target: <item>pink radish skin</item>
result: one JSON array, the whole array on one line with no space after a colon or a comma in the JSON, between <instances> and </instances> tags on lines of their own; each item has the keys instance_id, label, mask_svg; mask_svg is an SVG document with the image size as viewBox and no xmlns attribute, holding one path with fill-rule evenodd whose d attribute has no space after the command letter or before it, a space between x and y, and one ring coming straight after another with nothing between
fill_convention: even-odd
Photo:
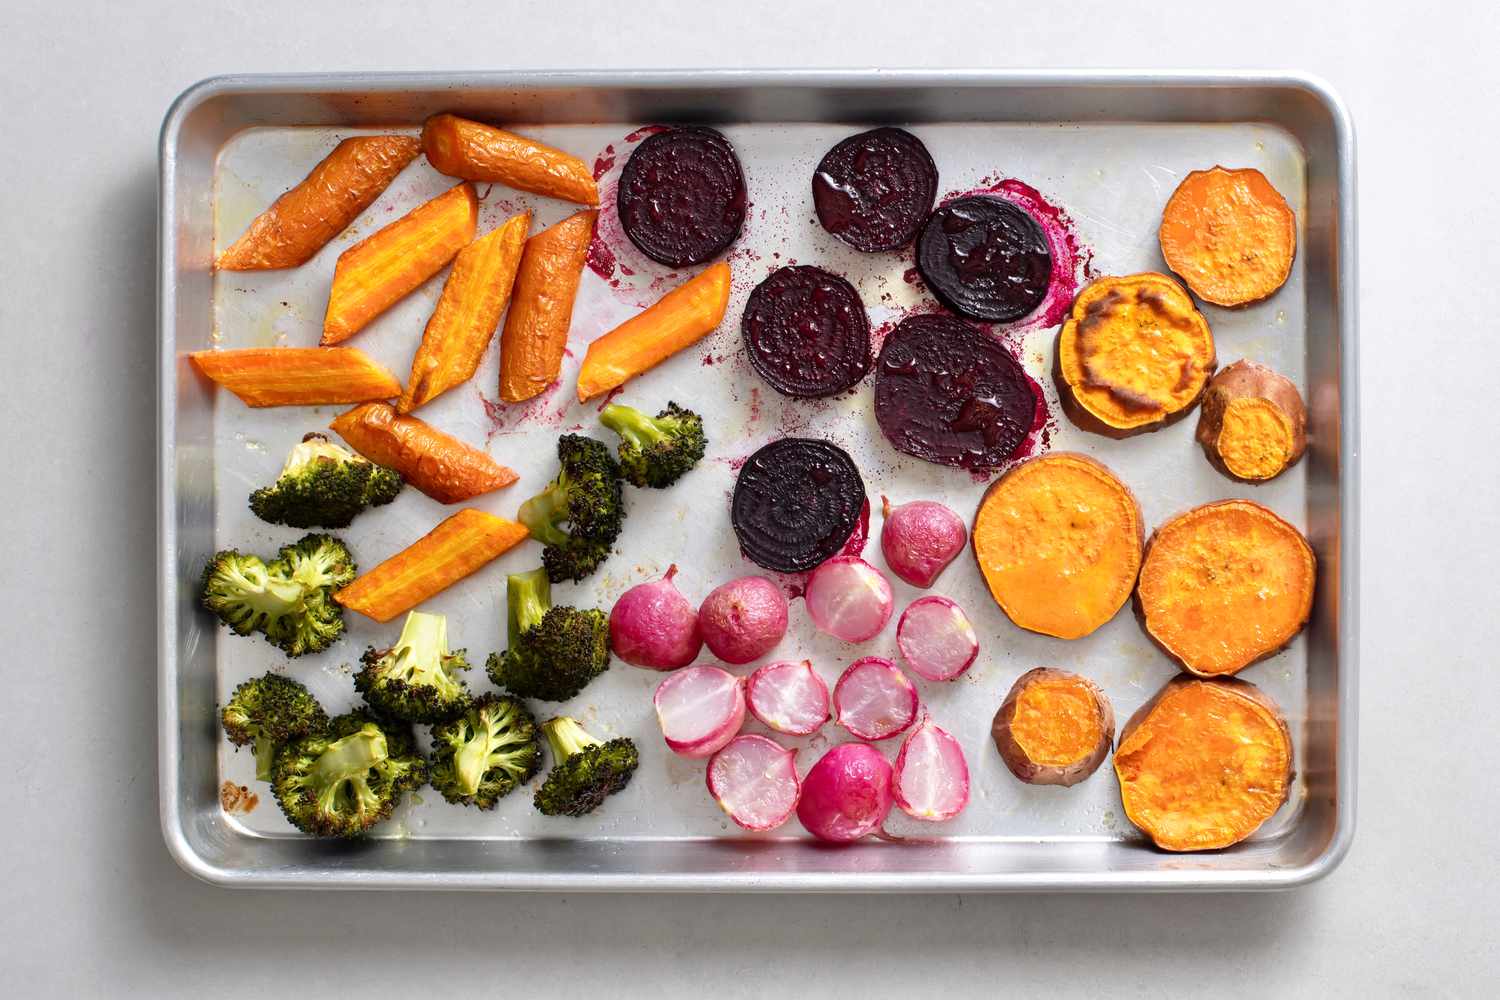
<instances>
[{"instance_id":1,"label":"pink radish skin","mask_svg":"<svg viewBox=\"0 0 1500 1000\"><path fill-rule=\"evenodd\" d=\"M940 503L924 500L913 501L892 509L888 499L882 497L884 519L881 534L881 548L887 565L898 578L915 587L928 588L965 547L967 542L967 531L964 521L954 511Z\"/></svg>"},{"instance_id":2,"label":"pink radish skin","mask_svg":"<svg viewBox=\"0 0 1500 1000\"><path fill-rule=\"evenodd\" d=\"M895 763L893 781L893 797L902 810L915 819L934 822L952 819L967 806L970 794L969 770L961 746L953 736L926 717L904 741Z\"/></svg>"},{"instance_id":3,"label":"pink radish skin","mask_svg":"<svg viewBox=\"0 0 1500 1000\"><path fill-rule=\"evenodd\" d=\"M915 674L928 681L951 681L966 672L975 661L979 650L977 634L962 608L952 600L939 596L926 596L913 601L903 613L897 624L897 644L906 663Z\"/></svg>"},{"instance_id":4,"label":"pink radish skin","mask_svg":"<svg viewBox=\"0 0 1500 1000\"><path fill-rule=\"evenodd\" d=\"M759 832L772 830L786 822L796 808L800 796L801 782L795 767L796 750L784 748L770 738L761 735L745 734L736 737L713 755L708 764L705 781L712 796L735 823L748 830Z\"/></svg>"},{"instance_id":5,"label":"pink radish skin","mask_svg":"<svg viewBox=\"0 0 1500 1000\"><path fill-rule=\"evenodd\" d=\"M891 584L879 570L858 557L838 556L830 559L818 566L809 577L804 595L810 618L819 629L847 642L863 642L880 634L893 614L893 592Z\"/></svg>"},{"instance_id":6,"label":"pink radish skin","mask_svg":"<svg viewBox=\"0 0 1500 1000\"><path fill-rule=\"evenodd\" d=\"M657 686L653 702L665 743L674 753L691 759L711 756L732 740L743 724L746 708L743 681L718 667L696 666L672 673Z\"/></svg>"},{"instance_id":7,"label":"pink radish skin","mask_svg":"<svg viewBox=\"0 0 1500 1000\"><path fill-rule=\"evenodd\" d=\"M890 660L874 656L858 659L841 675L834 688L833 701L838 721L853 735L861 739L876 741L894 737L908 729L916 721L919 705L918 694L913 684Z\"/></svg>"},{"instance_id":8,"label":"pink radish skin","mask_svg":"<svg viewBox=\"0 0 1500 1000\"><path fill-rule=\"evenodd\" d=\"M807 660L802 662L780 661L762 666L751 674L747 683L747 697L749 709L756 719L771 729L790 735L804 736L814 734L830 717L830 699L827 685Z\"/></svg>"},{"instance_id":9,"label":"pink radish skin","mask_svg":"<svg viewBox=\"0 0 1500 1000\"><path fill-rule=\"evenodd\" d=\"M750 576L730 581L713 590L703 602L698 613L700 631L704 642L715 657L732 664L745 664L760 658L774 649L784 636L788 626L788 603L780 588L764 577Z\"/></svg>"},{"instance_id":10,"label":"pink radish skin","mask_svg":"<svg viewBox=\"0 0 1500 1000\"><path fill-rule=\"evenodd\" d=\"M697 657L702 645L697 612L671 582L678 568L673 564L662 579L637 585L629 589L617 600L610 613L610 643L613 654L631 665L657 670L673 670L687 665Z\"/></svg>"},{"instance_id":11,"label":"pink radish skin","mask_svg":"<svg viewBox=\"0 0 1500 1000\"><path fill-rule=\"evenodd\" d=\"M892 808L892 768L878 750L862 742L836 745L814 764L804 779L797 814L802 825L817 838L834 843L847 843L856 841L879 830Z\"/></svg>"}]
</instances>

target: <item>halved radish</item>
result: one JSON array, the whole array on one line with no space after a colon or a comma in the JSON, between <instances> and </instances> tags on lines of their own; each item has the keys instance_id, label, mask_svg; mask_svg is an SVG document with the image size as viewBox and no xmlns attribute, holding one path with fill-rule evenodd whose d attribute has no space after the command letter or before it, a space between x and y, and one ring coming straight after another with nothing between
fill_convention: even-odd
<instances>
[{"instance_id":1,"label":"halved radish","mask_svg":"<svg viewBox=\"0 0 1500 1000\"><path fill-rule=\"evenodd\" d=\"M970 793L969 771L961 746L953 736L938 726L929 717L924 719L903 743L895 762L893 788L895 801L905 813L919 820L940 821L952 819L966 807Z\"/></svg>"},{"instance_id":2,"label":"halved radish","mask_svg":"<svg viewBox=\"0 0 1500 1000\"><path fill-rule=\"evenodd\" d=\"M673 672L657 687L653 702L664 739L670 749L681 756L696 758L710 756L728 743L739 730L743 722L746 708L743 681L718 667L696 666Z\"/></svg>"},{"instance_id":3,"label":"halved radish","mask_svg":"<svg viewBox=\"0 0 1500 1000\"><path fill-rule=\"evenodd\" d=\"M751 674L747 683L747 699L750 712L767 727L786 734L804 736L816 732L829 718L829 692L826 684L813 668L811 662L805 660L800 662L782 661L764 665Z\"/></svg>"},{"instance_id":4,"label":"halved radish","mask_svg":"<svg viewBox=\"0 0 1500 1000\"><path fill-rule=\"evenodd\" d=\"M929 681L950 681L965 673L976 659L979 650L977 634L962 608L952 600L939 596L926 596L913 601L902 614L897 626L897 643L903 657L914 673Z\"/></svg>"},{"instance_id":5,"label":"halved radish","mask_svg":"<svg viewBox=\"0 0 1500 1000\"><path fill-rule=\"evenodd\" d=\"M873 656L859 659L846 669L835 685L833 700L838 720L853 736L868 740L880 740L896 736L911 726L917 716L919 701L916 689L905 675L888 659Z\"/></svg>"},{"instance_id":6,"label":"halved radish","mask_svg":"<svg viewBox=\"0 0 1500 1000\"><path fill-rule=\"evenodd\" d=\"M879 634L889 621L893 610L893 592L891 584L880 571L862 559L852 556L835 556L820 565L810 574L803 597L810 616L819 629L847 642L863 642Z\"/></svg>"},{"instance_id":7,"label":"halved radish","mask_svg":"<svg viewBox=\"0 0 1500 1000\"><path fill-rule=\"evenodd\" d=\"M782 825L796 808L802 784L795 767L796 750L783 748L773 740L762 735L746 734L736 737L714 754L708 763L706 781L710 792L723 810L738 825L751 831L768 831Z\"/></svg>"}]
</instances>

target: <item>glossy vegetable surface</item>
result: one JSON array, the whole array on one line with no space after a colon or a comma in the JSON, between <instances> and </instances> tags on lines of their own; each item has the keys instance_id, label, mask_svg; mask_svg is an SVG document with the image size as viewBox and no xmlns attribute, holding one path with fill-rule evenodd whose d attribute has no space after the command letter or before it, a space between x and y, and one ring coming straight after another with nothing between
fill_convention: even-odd
<instances>
[{"instance_id":1,"label":"glossy vegetable surface","mask_svg":"<svg viewBox=\"0 0 1500 1000\"><path fill-rule=\"evenodd\" d=\"M440 114L428 119L422 131L421 144L429 163L439 172L466 180L497 183L521 190L591 206L598 205L598 191L588 165L575 156L508 131L450 114Z\"/></svg>"},{"instance_id":2,"label":"glossy vegetable surface","mask_svg":"<svg viewBox=\"0 0 1500 1000\"><path fill-rule=\"evenodd\" d=\"M558 378L572 320L574 304L598 213L594 209L576 213L527 240L518 269L501 338L500 379L499 389L501 400L512 403L534 398L552 385Z\"/></svg>"},{"instance_id":3,"label":"glossy vegetable surface","mask_svg":"<svg viewBox=\"0 0 1500 1000\"><path fill-rule=\"evenodd\" d=\"M356 348L299 348L291 347L196 351L188 355L194 367L211 380L237 396L245 405L253 407L341 404L391 398L400 393L400 385L394 375Z\"/></svg>"},{"instance_id":4,"label":"glossy vegetable surface","mask_svg":"<svg viewBox=\"0 0 1500 1000\"><path fill-rule=\"evenodd\" d=\"M399 416L387 402L365 404L341 414L330 425L355 451L376 464L396 469L408 483L440 503L451 504L513 484L518 477L514 471L496 462L487 454L435 428L415 416Z\"/></svg>"}]
</instances>

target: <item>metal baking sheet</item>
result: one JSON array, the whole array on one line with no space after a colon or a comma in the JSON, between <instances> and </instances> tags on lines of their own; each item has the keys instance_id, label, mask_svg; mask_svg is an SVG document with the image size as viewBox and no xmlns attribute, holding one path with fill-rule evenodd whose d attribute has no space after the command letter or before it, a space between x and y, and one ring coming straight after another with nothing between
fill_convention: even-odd
<instances>
[{"instance_id":1,"label":"metal baking sheet","mask_svg":"<svg viewBox=\"0 0 1500 1000\"><path fill-rule=\"evenodd\" d=\"M181 97L163 128L161 303L161 807L168 847L188 870L219 883L264 886L407 886L471 888L812 889L1265 888L1303 883L1336 865L1352 834L1354 738L1353 160L1347 117L1325 89L1298 78L880 73L256 78L207 81ZM930 304L905 255L860 255L825 234L812 218L808 180L822 151L870 120L904 124L924 139L940 168L940 196L1019 179L1062 212L1081 249L1078 277L1163 268L1154 238L1162 203L1185 171L1215 163L1258 167L1288 198L1299 218L1299 251L1289 283L1269 301L1240 311L1206 308L1222 363L1249 356L1288 374L1310 400L1312 449L1293 471L1260 488L1234 484L1213 472L1191 441L1193 420L1121 443L1081 432L1059 417L1045 429L1048 448L1084 451L1108 463L1138 494L1148 526L1207 499L1249 495L1309 532L1323 572L1313 620L1303 639L1244 673L1281 703L1295 734L1297 780L1288 804L1247 843L1215 855L1169 855L1151 849L1125 821L1109 767L1074 789L1024 786L1009 775L987 739L991 716L1014 678L1036 664L1076 668L1102 684L1122 720L1175 672L1126 611L1087 639L1065 642L1014 629L988 597L970 559L957 562L934 587L968 608L982 639L979 663L956 684L919 684L926 709L965 744L974 799L958 820L931 826L893 812L888 832L912 841L821 849L793 823L771 835L743 835L704 791L701 764L676 758L661 745L649 699L659 675L618 664L563 709L601 733L635 737L644 761L632 789L581 821L545 820L517 793L488 814L449 805L427 788L360 848L314 843L294 833L215 725L214 708L242 678L285 665L335 712L355 704L350 668L364 646L386 644L399 628L348 614L349 638L328 653L287 663L268 643L226 635L193 607L195 572L215 547L272 550L300 533L259 523L244 507L247 492L274 477L287 450L305 431L324 428L339 408L251 410L194 376L182 356L195 348L316 344L334 259L346 247L452 183L418 159L357 222L301 270L213 275L210 257L344 136L412 129L438 109L505 121L596 164L604 197L599 233L610 254L584 273L560 389L528 405L498 406L494 349L472 382L423 409L421 416L520 471L521 483L470 504L506 516L552 474L555 436L566 430L597 431L597 403L577 404L570 389L582 347L681 279L631 248L613 216L612 185L644 123L712 121L732 139L744 164L753 209L729 260L736 278L721 330L626 388L621 400L654 409L670 397L705 414L713 443L703 466L670 492L631 493L628 526L617 553L592 580L556 588L559 601L605 608L626 588L678 564L678 583L691 598L754 567L739 555L726 516L738 458L787 433L827 436L851 451L876 502L870 534L879 535L879 499L935 498L970 513L986 482L895 454L872 422L868 387L828 402L787 401L761 384L739 352L738 318L749 290L775 267L794 261L824 265L855 282L878 330ZM470 683L484 688L483 655L502 646L503 575L536 563L530 545L430 601L477 665ZM411 490L341 533L367 567L416 539L450 511ZM354 343L402 377L441 283L435 279L362 332ZM894 653L894 628L856 648L816 633L794 601L791 630L775 657L809 657L829 683L857 655ZM1027 321L1002 330L1059 414L1049 373L1056 326ZM481 233L521 208L533 210L533 232L574 209L497 187L483 201ZM840 732L832 726L798 744L804 770ZM220 801L224 782L260 793L252 811ZM920 592L896 582L898 608Z\"/></svg>"}]
</instances>

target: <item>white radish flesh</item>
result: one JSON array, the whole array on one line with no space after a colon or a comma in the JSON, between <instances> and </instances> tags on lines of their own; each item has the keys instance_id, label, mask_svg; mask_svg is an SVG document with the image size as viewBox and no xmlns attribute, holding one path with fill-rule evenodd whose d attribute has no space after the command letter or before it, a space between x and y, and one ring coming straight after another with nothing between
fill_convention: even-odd
<instances>
[{"instance_id":1,"label":"white radish flesh","mask_svg":"<svg viewBox=\"0 0 1500 1000\"><path fill-rule=\"evenodd\" d=\"M957 816L968 804L970 793L969 771L961 746L955 738L927 718L904 741L895 762L893 788L895 800L902 810L914 818L927 821L945 821Z\"/></svg>"},{"instance_id":2,"label":"white radish flesh","mask_svg":"<svg viewBox=\"0 0 1500 1000\"><path fill-rule=\"evenodd\" d=\"M890 620L893 610L893 593L891 584L879 570L858 557L839 556L829 559L814 570L808 580L804 596L810 617L819 629L847 642L861 642L872 638L880 632Z\"/></svg>"},{"instance_id":3,"label":"white radish flesh","mask_svg":"<svg viewBox=\"0 0 1500 1000\"><path fill-rule=\"evenodd\" d=\"M897 625L897 644L906 663L918 676L931 681L950 681L963 674L974 662L979 650L977 634L967 616L957 604L946 597L928 596L913 601L903 613Z\"/></svg>"},{"instance_id":4,"label":"white radish flesh","mask_svg":"<svg viewBox=\"0 0 1500 1000\"><path fill-rule=\"evenodd\" d=\"M839 723L856 737L868 740L883 740L898 735L912 725L918 713L919 701L915 687L891 661L880 657L865 657L852 664L837 681L833 694L834 705Z\"/></svg>"},{"instance_id":5,"label":"white radish flesh","mask_svg":"<svg viewBox=\"0 0 1500 1000\"><path fill-rule=\"evenodd\" d=\"M796 751L784 748L768 737L747 734L736 737L714 754L708 763L706 781L710 792L723 810L738 825L751 831L768 831L782 825L796 808L802 784L795 768Z\"/></svg>"},{"instance_id":6,"label":"white radish flesh","mask_svg":"<svg viewBox=\"0 0 1500 1000\"><path fill-rule=\"evenodd\" d=\"M739 730L743 722L746 708L743 684L740 679L717 667L695 666L671 673L656 689L653 702L664 739L670 749L681 756L697 758L710 756L729 742Z\"/></svg>"},{"instance_id":7,"label":"white radish flesh","mask_svg":"<svg viewBox=\"0 0 1500 1000\"><path fill-rule=\"evenodd\" d=\"M751 674L747 683L747 699L750 712L766 726L781 733L803 736L816 732L829 718L830 695L827 686L808 661L779 661L761 667Z\"/></svg>"}]
</instances>

